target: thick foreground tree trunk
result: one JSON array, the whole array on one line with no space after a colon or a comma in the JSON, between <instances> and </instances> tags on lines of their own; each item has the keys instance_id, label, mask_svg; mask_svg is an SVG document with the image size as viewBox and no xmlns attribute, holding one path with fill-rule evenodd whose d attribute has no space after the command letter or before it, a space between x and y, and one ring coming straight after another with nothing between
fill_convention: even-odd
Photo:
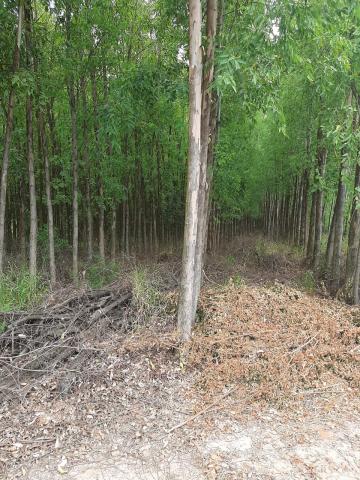
<instances>
[{"instance_id":1,"label":"thick foreground tree trunk","mask_svg":"<svg viewBox=\"0 0 360 480\"><path fill-rule=\"evenodd\" d=\"M198 225L195 268L195 285L194 302L193 307L195 310L192 315L193 320L195 319L196 309L201 285L207 230L209 196L207 192L210 186L208 183L208 156L211 139L212 116L216 115L216 111L212 106L212 91L211 87L214 76L214 65L215 45L218 11L218 7L217 0L208 0L207 5L207 44L206 55L203 62L204 68L204 72L202 84L202 104L201 127L201 157L199 193L198 220Z\"/></svg>"},{"instance_id":2,"label":"thick foreground tree trunk","mask_svg":"<svg viewBox=\"0 0 360 480\"><path fill-rule=\"evenodd\" d=\"M7 192L7 180L9 161L10 146L13 127L13 121L15 97L15 90L13 85L11 85L8 102L7 114L5 132L1 177L0 202L0 276L3 272L3 269L5 229L5 216ZM15 46L13 60L13 73L16 73L19 67L22 24L24 9L23 0L19 0L18 13L18 22Z\"/></svg>"},{"instance_id":3,"label":"thick foreground tree trunk","mask_svg":"<svg viewBox=\"0 0 360 480\"><path fill-rule=\"evenodd\" d=\"M194 321L195 311L195 269L198 220L199 187L201 152L201 112L202 90L202 63L201 40L201 0L189 0L189 147L188 170L184 237L181 285L178 312L178 326L182 340L187 341L191 336L191 328Z\"/></svg>"}]
</instances>

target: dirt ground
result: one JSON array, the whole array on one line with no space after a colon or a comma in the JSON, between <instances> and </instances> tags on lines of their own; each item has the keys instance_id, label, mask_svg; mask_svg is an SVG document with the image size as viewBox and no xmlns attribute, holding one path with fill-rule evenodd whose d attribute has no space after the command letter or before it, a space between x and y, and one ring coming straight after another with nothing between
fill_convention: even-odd
<instances>
[{"instance_id":1,"label":"dirt ground","mask_svg":"<svg viewBox=\"0 0 360 480\"><path fill-rule=\"evenodd\" d=\"M257 254L248 255L249 247L241 244L233 255L218 259L206 273L207 281L201 300L198 323L190 350L184 353L177 342L174 328L176 293L171 290L166 293L166 304L147 313L152 319L127 331L120 331L107 321L105 330L99 336L93 326L71 341L78 341L76 354L66 359L66 363L43 375L31 389L18 377L19 393L23 385L27 393L17 401L6 397L0 406L0 478L5 480L154 480L203 480L280 479L358 480L360 476L359 355L359 309L325 298L321 291L310 291L305 271L295 257L262 247ZM62 386L64 370L74 372L66 390ZM125 318L132 318L134 307L126 307ZM79 362L77 357L86 351L88 355ZM172 277L176 276L176 268L172 266Z\"/></svg>"},{"instance_id":2,"label":"dirt ground","mask_svg":"<svg viewBox=\"0 0 360 480\"><path fill-rule=\"evenodd\" d=\"M272 409L244 422L233 421L220 415L211 429L207 430L206 436L195 427L181 434L186 437L178 441L170 435L152 443L142 440L129 450L124 448L126 438L115 436L106 440L105 444L99 448L94 445L87 455L80 463L74 459L68 464L60 451L57 456L32 468L22 477L33 480L46 480L60 478L83 480L126 480L235 479L291 479L356 480L360 478L360 418L350 412L336 412L335 406L331 412L305 412L284 416L283 412Z\"/></svg>"}]
</instances>

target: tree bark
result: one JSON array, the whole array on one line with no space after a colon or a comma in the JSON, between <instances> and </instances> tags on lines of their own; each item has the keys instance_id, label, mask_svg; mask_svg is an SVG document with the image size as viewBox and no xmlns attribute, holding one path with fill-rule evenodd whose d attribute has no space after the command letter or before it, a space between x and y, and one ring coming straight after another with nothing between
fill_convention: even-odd
<instances>
[{"instance_id":1,"label":"tree bark","mask_svg":"<svg viewBox=\"0 0 360 480\"><path fill-rule=\"evenodd\" d=\"M337 198L334 212L333 235L333 250L331 266L331 271L329 287L332 295L336 294L340 285L341 263L341 250L343 237L344 223L344 213L346 194L346 187L343 179L344 169L344 160L342 160L340 168L338 186Z\"/></svg>"},{"instance_id":2,"label":"tree bark","mask_svg":"<svg viewBox=\"0 0 360 480\"><path fill-rule=\"evenodd\" d=\"M72 160L72 173L73 177L72 194L72 204L73 226L72 238L73 256L73 277L75 282L78 282L78 251L79 223L78 200L78 143L77 120L76 100L73 74L70 73L67 80L67 86L71 119L71 144L72 148L71 152ZM68 46L70 45L71 35L71 13L69 4L66 5L66 29Z\"/></svg>"},{"instance_id":3,"label":"tree bark","mask_svg":"<svg viewBox=\"0 0 360 480\"><path fill-rule=\"evenodd\" d=\"M309 174L306 168L303 174L302 191L301 217L300 236L300 244L306 251L307 239L307 228L308 206L308 200L309 178Z\"/></svg>"},{"instance_id":4,"label":"tree bark","mask_svg":"<svg viewBox=\"0 0 360 480\"><path fill-rule=\"evenodd\" d=\"M200 176L201 148L201 112L202 90L202 63L201 40L201 0L189 0L189 142L188 173L186 203L184 237L181 284L178 311L178 326L182 341L188 341L191 336L191 328L194 320L195 310L195 273L196 251L198 224L199 184Z\"/></svg>"},{"instance_id":5,"label":"tree bark","mask_svg":"<svg viewBox=\"0 0 360 480\"><path fill-rule=\"evenodd\" d=\"M112 213L111 232L111 260L114 261L116 257L116 219L117 215L116 214L116 207L117 206L113 205L112 209Z\"/></svg>"},{"instance_id":6,"label":"tree bark","mask_svg":"<svg viewBox=\"0 0 360 480\"><path fill-rule=\"evenodd\" d=\"M45 129L43 112L41 109L39 112L39 127L40 143L43 156L45 173L45 185L46 195L47 211L48 231L49 253L50 278L51 286L54 287L56 280L55 248L54 245L54 228L53 211L51 191L50 169L49 164L48 151L48 147Z\"/></svg>"},{"instance_id":7,"label":"tree bark","mask_svg":"<svg viewBox=\"0 0 360 480\"><path fill-rule=\"evenodd\" d=\"M76 100L75 96L73 78L71 77L68 81L68 91L71 119L71 133L72 155L72 170L73 180L72 203L73 225L73 268L73 278L76 283L78 280L78 251L79 223L78 200L78 148L77 127L77 123Z\"/></svg>"},{"instance_id":8,"label":"tree bark","mask_svg":"<svg viewBox=\"0 0 360 480\"><path fill-rule=\"evenodd\" d=\"M202 84L201 141L200 173L199 188L198 224L195 267L195 287L193 308L195 309L192 315L193 321L195 320L196 309L201 286L207 230L209 196L207 192L209 188L208 181L208 158L209 148L211 141L211 128L213 124L211 114L215 115L216 113L212 106L212 90L211 88L214 76L214 66L215 44L217 24L218 10L217 0L207 0L207 45L206 54L203 63L203 70L204 72Z\"/></svg>"},{"instance_id":9,"label":"tree bark","mask_svg":"<svg viewBox=\"0 0 360 480\"><path fill-rule=\"evenodd\" d=\"M104 190L102 177L101 173L101 159L98 159L97 163L99 168L98 183L99 181L99 203L100 201L99 210L99 254L101 259L104 260L105 258L105 222L104 199ZM97 96L96 73L94 69L91 74L92 90L93 107L94 117L94 131L95 137L96 149L98 156L100 153L99 131L98 118L98 107Z\"/></svg>"},{"instance_id":10,"label":"tree bark","mask_svg":"<svg viewBox=\"0 0 360 480\"><path fill-rule=\"evenodd\" d=\"M37 215L36 194L35 173L33 143L33 97L31 93L27 95L26 102L26 134L27 140L26 147L28 164L29 178L30 213L30 224L29 247L29 271L31 276L35 277L37 273ZM27 66L32 72L34 68L32 53L32 19L31 0L25 0L25 34L26 54Z\"/></svg>"},{"instance_id":11,"label":"tree bark","mask_svg":"<svg viewBox=\"0 0 360 480\"><path fill-rule=\"evenodd\" d=\"M352 201L350 222L348 238L348 249L346 261L345 288L345 295L349 301L354 301L353 288L351 291L351 285L355 282L357 265L357 258L360 240L360 212L359 205L360 183L360 179L359 148L357 154L357 160L355 168L355 174L353 198ZM357 110L354 114L353 123L353 129L354 133L358 129L359 125L360 101L360 97L356 91L353 91L357 106Z\"/></svg>"},{"instance_id":12,"label":"tree bark","mask_svg":"<svg viewBox=\"0 0 360 480\"><path fill-rule=\"evenodd\" d=\"M1 176L0 199L0 276L3 272L3 265L5 245L5 217L7 193L7 181L9 162L10 147L13 128L13 122L15 98L15 89L13 84L11 84L9 95L5 129L4 144ZM24 11L24 7L23 0L19 0L18 9L18 21L15 45L13 57L13 75L17 72L20 62L20 51L21 41L22 23Z\"/></svg>"},{"instance_id":13,"label":"tree bark","mask_svg":"<svg viewBox=\"0 0 360 480\"><path fill-rule=\"evenodd\" d=\"M91 200L91 188L90 181L91 171L91 167L88 148L88 131L87 116L88 110L87 106L86 89L86 84L85 79L83 76L81 79L81 92L83 108L83 139L82 154L85 167L87 171L86 178L86 205L87 227L87 252L88 260L92 262L93 254L93 220Z\"/></svg>"},{"instance_id":14,"label":"tree bark","mask_svg":"<svg viewBox=\"0 0 360 480\"><path fill-rule=\"evenodd\" d=\"M324 194L322 184L321 184L324 177L327 155L327 151L324 145L323 146L324 138L323 131L321 125L319 125L317 135L317 155L319 183L318 188L316 193L314 234L314 247L312 264L315 271L318 271L320 266L321 250L321 244L323 220L323 208Z\"/></svg>"}]
</instances>

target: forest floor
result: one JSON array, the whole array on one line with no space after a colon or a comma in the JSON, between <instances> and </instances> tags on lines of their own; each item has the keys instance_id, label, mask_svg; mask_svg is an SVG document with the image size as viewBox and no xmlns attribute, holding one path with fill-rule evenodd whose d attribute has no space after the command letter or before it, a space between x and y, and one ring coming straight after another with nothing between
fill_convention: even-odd
<instances>
[{"instance_id":1,"label":"forest floor","mask_svg":"<svg viewBox=\"0 0 360 480\"><path fill-rule=\"evenodd\" d=\"M162 257L157 264L145 264L132 277L127 271L119 281L100 292L71 292L71 302L63 300L69 292L64 290L47 299L39 314L12 319L13 331L21 340L20 354L10 328L0 336L3 345L0 370L0 478L38 480L72 479L77 480L284 479L360 479L360 368L360 310L327 297L323 286L315 284L311 275L302 265L300 254L283 245L266 242L255 236L234 242L223 255L209 260L192 344L185 352L177 342L175 329L176 285L179 274L179 259ZM46 350L46 368L38 362Z\"/></svg>"}]
</instances>

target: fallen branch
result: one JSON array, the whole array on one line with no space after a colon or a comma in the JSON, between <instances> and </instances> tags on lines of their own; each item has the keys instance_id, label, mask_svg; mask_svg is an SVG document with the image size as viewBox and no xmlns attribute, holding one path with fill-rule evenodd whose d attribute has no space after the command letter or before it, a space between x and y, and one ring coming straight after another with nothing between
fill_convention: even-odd
<instances>
[{"instance_id":1,"label":"fallen branch","mask_svg":"<svg viewBox=\"0 0 360 480\"><path fill-rule=\"evenodd\" d=\"M91 315L90 319L91 321L95 321L102 317L106 315L112 310L118 306L124 303L130 299L131 295L130 293L127 293L107 306L103 308L101 308L97 310Z\"/></svg>"}]
</instances>

